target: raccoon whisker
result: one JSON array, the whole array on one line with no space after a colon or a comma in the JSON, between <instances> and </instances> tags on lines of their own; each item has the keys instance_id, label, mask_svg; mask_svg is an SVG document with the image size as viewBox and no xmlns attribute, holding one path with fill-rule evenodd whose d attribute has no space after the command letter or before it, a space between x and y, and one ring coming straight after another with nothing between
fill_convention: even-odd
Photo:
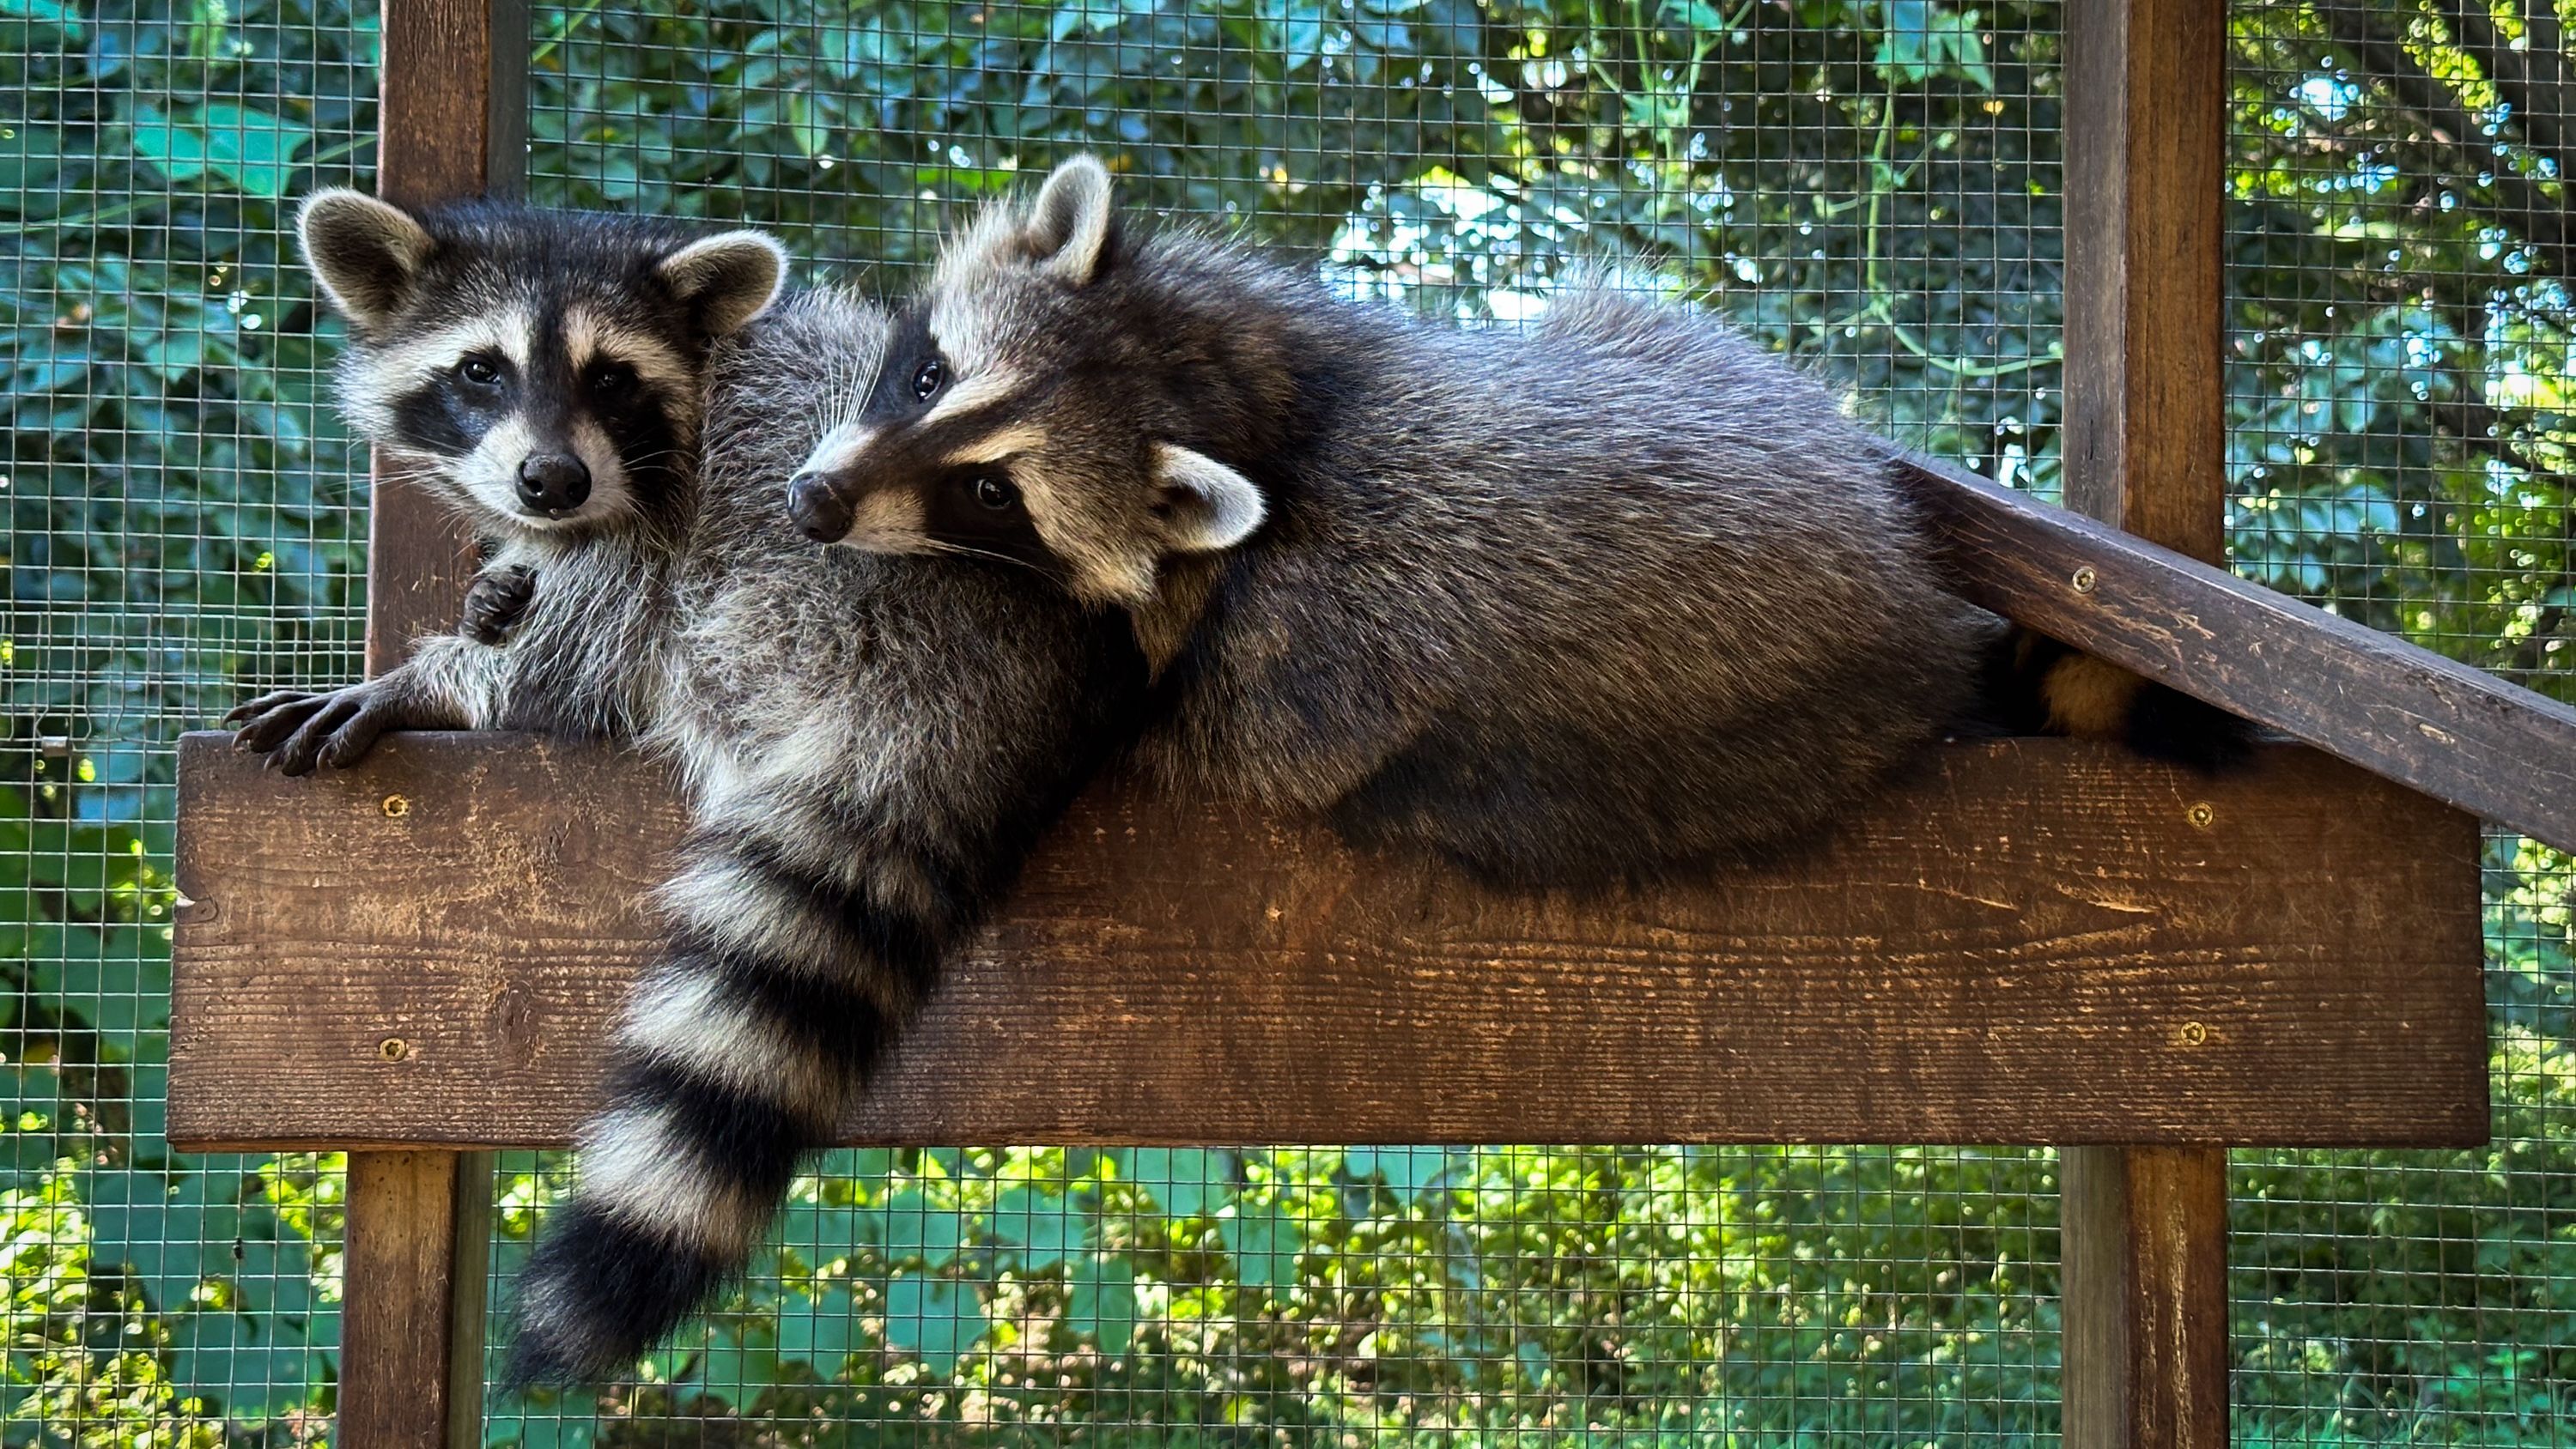
<instances>
[{"instance_id":1,"label":"raccoon whisker","mask_svg":"<svg viewBox=\"0 0 2576 1449\"><path fill-rule=\"evenodd\" d=\"M945 541L925 538L921 541L926 551L957 556L981 558L1008 563L1031 570L1052 581L1062 582L1057 572L1034 562L1003 553Z\"/></svg>"}]
</instances>

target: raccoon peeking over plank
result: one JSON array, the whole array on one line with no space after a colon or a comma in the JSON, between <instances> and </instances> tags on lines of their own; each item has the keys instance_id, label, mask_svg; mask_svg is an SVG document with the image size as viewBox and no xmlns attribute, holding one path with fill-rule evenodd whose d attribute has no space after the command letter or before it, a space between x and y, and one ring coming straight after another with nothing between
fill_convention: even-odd
<instances>
[{"instance_id":1,"label":"raccoon peeking over plank","mask_svg":"<svg viewBox=\"0 0 2576 1449\"><path fill-rule=\"evenodd\" d=\"M307 199L297 217L307 266L351 329L338 369L339 402L357 432L468 522L488 548L458 634L424 640L406 663L367 683L327 692L279 691L233 710L239 742L291 775L354 763L386 729L533 728L584 737L627 737L650 715L672 569L696 514L698 436L706 374L715 347L769 305L783 280L784 249L758 231L705 232L678 223L467 201L414 213L351 190L326 189ZM529 619L508 651L488 648L525 615Z\"/></svg>"},{"instance_id":2,"label":"raccoon peeking over plank","mask_svg":"<svg viewBox=\"0 0 2576 1449\"><path fill-rule=\"evenodd\" d=\"M889 360L861 416L831 433L790 487L792 516L810 537L888 553L967 548L1027 561L1088 605L1125 611L1159 675L1158 720L1138 746L1155 775L1184 788L1321 811L1356 838L1427 844L1502 882L1555 884L1650 873L1799 837L1850 808L1943 730L1974 714L2004 627L1944 588L1918 518L1893 486L1888 446L1845 418L1829 394L1700 310L1600 290L1562 295L1530 331L1459 329L1336 298L1312 275L1203 234L1132 226L1113 207L1109 173L1087 156L1061 166L1030 201L993 207L943 251L930 283L901 311Z\"/></svg>"}]
</instances>

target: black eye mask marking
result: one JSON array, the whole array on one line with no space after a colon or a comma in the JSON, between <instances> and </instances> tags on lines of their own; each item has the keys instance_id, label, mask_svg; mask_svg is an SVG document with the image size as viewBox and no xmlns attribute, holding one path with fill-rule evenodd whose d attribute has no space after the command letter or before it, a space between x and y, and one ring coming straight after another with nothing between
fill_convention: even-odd
<instances>
[{"instance_id":1,"label":"black eye mask marking","mask_svg":"<svg viewBox=\"0 0 2576 1449\"><path fill-rule=\"evenodd\" d=\"M1057 575L1058 562L1043 542L1027 512L1019 489L1003 466L984 464L951 472L931 487L924 500L923 530L933 540L978 553L998 555Z\"/></svg>"}]
</instances>

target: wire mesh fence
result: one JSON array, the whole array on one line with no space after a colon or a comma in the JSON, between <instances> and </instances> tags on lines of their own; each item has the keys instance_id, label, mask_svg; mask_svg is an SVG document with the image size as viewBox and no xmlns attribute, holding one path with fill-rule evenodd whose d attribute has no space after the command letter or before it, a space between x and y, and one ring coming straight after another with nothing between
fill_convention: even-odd
<instances>
[{"instance_id":1,"label":"wire mesh fence","mask_svg":"<svg viewBox=\"0 0 2576 1449\"><path fill-rule=\"evenodd\" d=\"M769 225L820 275L894 287L975 203L1078 148L1110 157L1131 199L1315 256L1347 288L1478 323L1525 319L1578 270L1635 259L1841 384L1894 436L2044 494L2056 488L2060 276L2059 7L1916 3L1166 3L766 5L720 0L674 10L591 2L535 9L529 92L533 199ZM144 12L0 2L0 174L9 391L5 774L0 774L0 959L7 967L7 1443L322 1439L331 1432L339 1182L331 1157L174 1158L161 1143L173 737L261 687L355 676L364 536L362 459L328 414L325 375L336 338L283 235L293 195L370 174L375 17L341 3ZM773 1261L711 1322L603 1397L491 1394L490 1442L1931 1443L2052 1440L2057 1417L2054 1164L2048 1153L1905 1148L1040 1150L838 1153L800 1187ZM2568 698L2569 502L2566 40L2547 7L2238 7L2232 150L2231 554L2240 572ZM2498 1142L2482 1152L2246 1154L2235 1171L2237 1425L2255 1443L2558 1443L2576 1411L2576 1091L2567 1066L2572 876L2564 856L2494 838L2487 873ZM496 1302L561 1176L551 1156L502 1161Z\"/></svg>"}]
</instances>

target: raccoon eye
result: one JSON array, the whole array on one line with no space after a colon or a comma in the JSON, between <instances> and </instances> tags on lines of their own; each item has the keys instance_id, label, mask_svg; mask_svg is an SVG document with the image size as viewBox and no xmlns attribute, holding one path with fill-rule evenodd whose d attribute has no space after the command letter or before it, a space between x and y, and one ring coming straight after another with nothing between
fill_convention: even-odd
<instances>
[{"instance_id":1,"label":"raccoon eye","mask_svg":"<svg viewBox=\"0 0 2576 1449\"><path fill-rule=\"evenodd\" d=\"M600 368L593 372L589 379L589 385L594 392L611 396L621 394L632 389L638 380L637 375L632 368L622 364L612 364Z\"/></svg>"},{"instance_id":2,"label":"raccoon eye","mask_svg":"<svg viewBox=\"0 0 2576 1449\"><path fill-rule=\"evenodd\" d=\"M481 386L491 386L500 382L502 374L498 365L487 357L477 355L467 357L460 362L457 371L466 381Z\"/></svg>"},{"instance_id":3,"label":"raccoon eye","mask_svg":"<svg viewBox=\"0 0 2576 1449\"><path fill-rule=\"evenodd\" d=\"M972 480L970 487L978 505L996 512L1009 510L1020 503L1020 491L1007 480L994 475L980 475Z\"/></svg>"},{"instance_id":4,"label":"raccoon eye","mask_svg":"<svg viewBox=\"0 0 2576 1449\"><path fill-rule=\"evenodd\" d=\"M917 401L928 401L944 383L946 375L944 363L935 358L920 364L912 379L912 390Z\"/></svg>"}]
</instances>

